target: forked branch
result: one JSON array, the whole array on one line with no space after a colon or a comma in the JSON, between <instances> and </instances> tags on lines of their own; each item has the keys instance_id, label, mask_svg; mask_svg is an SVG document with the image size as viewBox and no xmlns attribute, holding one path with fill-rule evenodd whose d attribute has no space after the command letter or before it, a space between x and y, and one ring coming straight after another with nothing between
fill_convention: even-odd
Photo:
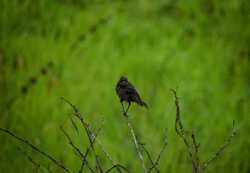
<instances>
[{"instance_id":1,"label":"forked branch","mask_svg":"<svg viewBox=\"0 0 250 173\"><path fill-rule=\"evenodd\" d=\"M233 127L231 132L228 138L224 144L220 146L218 150L208 159L205 161L201 163L199 157L199 149L200 145L197 143L196 138L194 133L191 134L191 139L189 140L190 137L186 135L185 130L181 121L179 99L175 90L173 89L170 90L173 92L175 100L176 112L175 129L177 134L183 141L187 149L189 157L192 162L193 172L196 173L201 173L205 171L205 170L211 162L215 160L223 153L227 146L228 148L229 144L231 144L233 137L235 137L236 133L235 124L233 120Z\"/></svg>"},{"instance_id":2,"label":"forked branch","mask_svg":"<svg viewBox=\"0 0 250 173\"><path fill-rule=\"evenodd\" d=\"M203 162L201 169L204 171L209 165L219 157L232 142L233 139L237 133L237 129L235 127L235 121L233 121L233 126L230 134L224 144L223 143L215 153L211 155L211 157L207 159L207 160Z\"/></svg>"}]
</instances>

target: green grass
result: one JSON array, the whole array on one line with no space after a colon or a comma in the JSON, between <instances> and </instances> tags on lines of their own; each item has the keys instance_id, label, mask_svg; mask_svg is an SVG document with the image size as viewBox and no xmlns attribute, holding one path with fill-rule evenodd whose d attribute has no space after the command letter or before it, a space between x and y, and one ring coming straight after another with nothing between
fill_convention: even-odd
<instances>
[{"instance_id":1,"label":"green grass","mask_svg":"<svg viewBox=\"0 0 250 173\"><path fill-rule=\"evenodd\" d=\"M76 170L78 169L79 161L67 144L66 140L58 128L67 118L71 111L69 107L60 100L61 95L78 106L88 121L98 126L102 117L105 121L100 139L113 157L120 162L139 172L140 166L124 120L121 114L121 106L113 88L121 75L126 74L138 89L150 108L148 111L134 105L129 112L136 130L155 158L161 147L164 129L168 128L168 137L169 143L165 154L160 161L160 169L164 172L192 172L191 165L182 141L178 138L174 130L175 113L174 98L168 89L178 87L178 93L180 97L183 121L186 127L196 132L200 146L201 158L204 160L210 156L226 138L234 120L239 129L239 133L230 146L222 156L208 168L207 172L223 172L238 173L249 172L250 153L249 148L250 144L249 135L250 126L249 122L250 102L250 31L249 14L250 4L246 1L240 1L232 0L224 2L206 1L179 1L169 8L163 1L153 1L110 2L100 1L83 3L76 1L53 1L47 0L35 2L28 0L20 1L16 0L10 1L5 0L0 2L1 17L0 22L0 87L1 91L0 100L0 126L10 128L20 135L25 136L41 148L53 154ZM16 149L17 143L2 133L0 139L0 170L7 172L33 172L33 167L24 156ZM37 84L31 87L27 95L20 95L20 88L30 77L38 75L42 67L46 65L50 60L55 64L46 76L40 76ZM78 137L69 126L67 129L82 148L87 146L86 136L82 135ZM98 25L96 32L91 33L87 30L105 16L111 16L107 23ZM10 109L6 109L7 101L17 95L18 97ZM34 158L47 165L47 161L34 152L30 152ZM85 40L78 40L83 34L87 35ZM18 68L14 68L14 63L19 59ZM102 157L106 167L110 164ZM53 172L61 172L57 168L53 167Z\"/></svg>"}]
</instances>

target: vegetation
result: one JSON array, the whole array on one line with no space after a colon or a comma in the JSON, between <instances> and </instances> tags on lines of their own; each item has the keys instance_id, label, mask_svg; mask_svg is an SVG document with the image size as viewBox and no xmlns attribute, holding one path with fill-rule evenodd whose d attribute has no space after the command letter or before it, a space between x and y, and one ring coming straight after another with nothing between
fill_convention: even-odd
<instances>
[{"instance_id":1,"label":"vegetation","mask_svg":"<svg viewBox=\"0 0 250 173\"><path fill-rule=\"evenodd\" d=\"M132 170L141 170L141 166L131 140L128 128L121 111L121 106L115 92L115 84L121 75L126 75L133 83L149 106L149 111L134 105L130 106L129 117L136 133L155 159L163 143L164 129L167 128L168 146L157 167L163 172L192 172L192 165L182 141L175 131L176 106L170 88L177 88L181 110L183 123L188 131L193 132L199 144L200 159L205 160L225 142L234 119L239 132L225 152L207 168L206 172L248 173L250 169L249 133L250 127L249 119L250 105L250 3L246 0L210 1L152 1L148 0L136 1L96 1L62 0L58 1L2 0L0 4L0 113L0 127L10 129L21 136L25 137L38 147L50 153L58 159L72 168L78 169L80 161L69 146L65 137L59 128L62 124L78 147L83 150L89 145L85 134L79 129L78 135L69 120L69 114L73 111L60 98L65 97L77 106L86 120L96 129L103 123L99 139L113 158ZM18 172L34 172L34 167L19 150L20 145L7 136L1 133L0 138L0 169L7 173ZM21 148L42 165L48 165L50 162L25 146ZM107 168L110 162L101 156L101 163ZM62 172L58 167L50 164L52 172ZM94 155L89 156L94 161Z\"/></svg>"}]
</instances>

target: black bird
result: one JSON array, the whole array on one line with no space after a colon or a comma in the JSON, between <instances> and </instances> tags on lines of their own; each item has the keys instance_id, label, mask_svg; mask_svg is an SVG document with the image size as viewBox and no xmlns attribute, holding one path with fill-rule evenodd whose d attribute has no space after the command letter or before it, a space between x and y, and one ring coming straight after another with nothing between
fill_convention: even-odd
<instances>
[{"instance_id":1,"label":"black bird","mask_svg":"<svg viewBox=\"0 0 250 173\"><path fill-rule=\"evenodd\" d=\"M138 93L133 85L128 81L127 77L123 76L121 76L121 77L117 83L116 88L116 92L120 99L120 101L123 107L123 101L125 101L129 103L128 107L126 111L127 112L130 106L131 102L134 102L140 105L141 106L145 106L143 107L148 108L147 104L141 99Z\"/></svg>"}]
</instances>

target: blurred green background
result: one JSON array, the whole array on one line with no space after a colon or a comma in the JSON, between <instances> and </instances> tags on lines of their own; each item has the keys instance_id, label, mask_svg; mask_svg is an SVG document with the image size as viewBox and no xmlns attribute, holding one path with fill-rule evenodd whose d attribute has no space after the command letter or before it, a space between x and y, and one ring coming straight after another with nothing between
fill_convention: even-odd
<instances>
[{"instance_id":1,"label":"blurred green background","mask_svg":"<svg viewBox=\"0 0 250 173\"><path fill-rule=\"evenodd\" d=\"M99 127L103 119L103 127L99 139L114 159L127 166L134 172L140 172L140 165L124 119L121 113L121 106L114 90L116 83L120 76L125 74L136 87L150 108L148 111L138 106L133 105L130 111L130 116L134 127L140 138L146 145L155 158L163 143L164 128L168 128L168 144L165 154L161 159L159 169L167 173L192 172L192 168L182 141L178 138L174 129L175 113L174 98L168 89L178 87L183 121L185 127L195 132L200 145L200 156L202 160L207 159L227 138L233 120L235 120L239 133L223 155L208 168L207 172L250 173L250 140L249 136L250 124L249 118L250 106L250 2L246 0L227 0L217 1L213 0L159 1L143 0L136 1L74 0L0 0L0 9L0 126L11 129L16 133L31 140L36 145L50 153L77 172L80 162L69 146L65 138L59 129L60 124L65 124L65 128L80 147L85 149L88 144L84 133L77 135L71 125L67 120L71 111L70 107L60 100L61 95L79 107L87 121L95 127ZM8 136L0 133L0 172L15 173L19 172L26 173L34 171L34 167L16 148L21 145ZM50 162L24 146L34 159L46 166ZM107 169L110 163L102 154L101 161ZM63 172L56 167L51 165L52 172Z\"/></svg>"}]
</instances>

